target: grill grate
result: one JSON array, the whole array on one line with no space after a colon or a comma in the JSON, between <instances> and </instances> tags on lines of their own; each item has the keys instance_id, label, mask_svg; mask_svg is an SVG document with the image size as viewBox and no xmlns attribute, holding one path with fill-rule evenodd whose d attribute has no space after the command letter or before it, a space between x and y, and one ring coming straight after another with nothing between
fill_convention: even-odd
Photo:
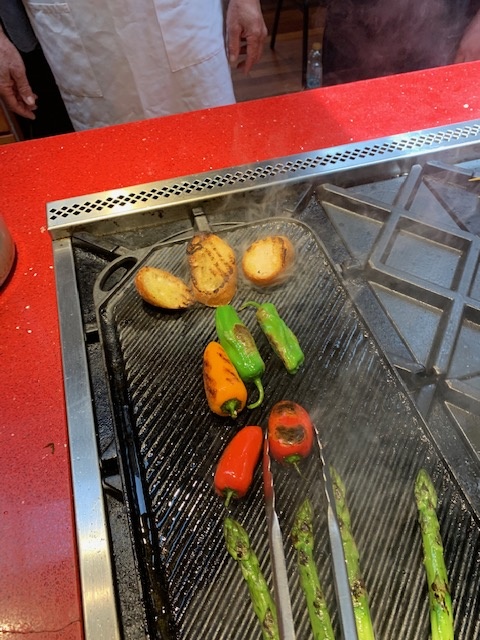
<instances>
[{"instance_id":1,"label":"grill grate","mask_svg":"<svg viewBox=\"0 0 480 640\"><path fill-rule=\"evenodd\" d=\"M261 409L241 414L238 424L213 416L206 407L201 378L201 357L205 344L215 336L212 310L199 306L186 313L166 313L147 307L135 292L132 271L111 293L99 295L99 327L105 350L120 448L131 491L140 494L138 520L149 514L156 567L167 585L173 622L171 636L179 638L209 637L213 640L262 637L238 568L225 551L222 533L223 506L211 487L217 457L238 427L248 422L265 425L270 406L284 397L299 401L310 410L319 427L330 458L346 482L353 523L378 638L412 640L428 637L428 604L419 533L412 493L415 473L423 465L431 473L440 496L439 513L455 607L457 640L470 640L480 635L480 525L430 440L427 429L369 335L310 229L300 223L278 219L238 227L222 234L239 252L248 242L268 233L286 233L297 247L297 269L289 281L266 292L257 292L241 281L235 307L248 298L273 301L298 336L307 356L304 369L292 378L284 372L259 333L252 312L242 313L266 360L265 389L267 399ZM307 483L288 470L275 465L277 499L284 536L298 640L311 637L304 602L297 583L294 554L288 539L295 504L308 492L315 506L316 560L338 634L339 629L329 557L325 507L317 458L313 456L303 470ZM259 470L251 495L233 508L233 515L245 525L270 583L267 535ZM155 246L142 261L185 276L185 242ZM140 477L132 473L132 458L139 463Z\"/></svg>"}]
</instances>

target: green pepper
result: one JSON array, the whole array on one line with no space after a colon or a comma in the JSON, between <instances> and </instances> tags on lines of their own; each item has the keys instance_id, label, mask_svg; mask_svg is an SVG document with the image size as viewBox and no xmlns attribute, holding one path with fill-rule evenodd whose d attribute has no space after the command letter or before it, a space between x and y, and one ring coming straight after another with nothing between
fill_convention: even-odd
<instances>
[{"instance_id":1,"label":"green pepper","mask_svg":"<svg viewBox=\"0 0 480 640\"><path fill-rule=\"evenodd\" d=\"M265 370L265 365L256 345L253 337L248 329L240 319L234 308L230 305L223 305L216 308L215 315L216 329L219 340L242 380L247 383L254 383L258 389L259 397L255 403L248 405L249 409L257 408L262 403L264 396L264 391L261 378Z\"/></svg>"},{"instance_id":2,"label":"green pepper","mask_svg":"<svg viewBox=\"0 0 480 640\"><path fill-rule=\"evenodd\" d=\"M242 305L241 309L249 306L253 306L257 309L256 313L256 317L262 330L267 338L273 350L281 360L287 370L291 374L295 374L304 361L304 355L298 341L295 335L280 316L274 304L268 302L261 304L252 301L248 301Z\"/></svg>"}]
</instances>

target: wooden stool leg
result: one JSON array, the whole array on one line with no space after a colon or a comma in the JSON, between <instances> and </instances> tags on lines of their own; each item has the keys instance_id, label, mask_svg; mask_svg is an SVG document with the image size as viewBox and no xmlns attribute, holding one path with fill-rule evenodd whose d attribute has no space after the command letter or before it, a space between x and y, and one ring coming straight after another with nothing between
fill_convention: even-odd
<instances>
[{"instance_id":1,"label":"wooden stool leg","mask_svg":"<svg viewBox=\"0 0 480 640\"><path fill-rule=\"evenodd\" d=\"M275 48L275 44L278 28L280 15L283 4L283 0L277 0L277 3L275 11L274 21L272 29L271 39L270 44L270 48L273 49Z\"/></svg>"}]
</instances>

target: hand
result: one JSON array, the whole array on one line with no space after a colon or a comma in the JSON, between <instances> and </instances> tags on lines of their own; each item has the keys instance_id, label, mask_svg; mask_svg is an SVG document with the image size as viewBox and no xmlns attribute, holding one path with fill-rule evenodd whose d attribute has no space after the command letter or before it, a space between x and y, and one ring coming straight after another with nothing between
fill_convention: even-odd
<instances>
[{"instance_id":1,"label":"hand","mask_svg":"<svg viewBox=\"0 0 480 640\"><path fill-rule=\"evenodd\" d=\"M0 95L8 109L20 116L33 120L35 117L36 101L37 97L32 91L27 78L24 64L19 52L16 48L6 36L0 28Z\"/></svg>"},{"instance_id":2,"label":"hand","mask_svg":"<svg viewBox=\"0 0 480 640\"><path fill-rule=\"evenodd\" d=\"M455 60L456 63L474 61L480 59L480 10L475 16L466 29L458 48Z\"/></svg>"},{"instance_id":3,"label":"hand","mask_svg":"<svg viewBox=\"0 0 480 640\"><path fill-rule=\"evenodd\" d=\"M227 52L230 64L243 69L244 73L248 74L254 64L258 62L262 55L263 47L267 34L267 30L262 13L259 0L230 0L227 8L226 23ZM240 62L240 55L246 56Z\"/></svg>"}]
</instances>

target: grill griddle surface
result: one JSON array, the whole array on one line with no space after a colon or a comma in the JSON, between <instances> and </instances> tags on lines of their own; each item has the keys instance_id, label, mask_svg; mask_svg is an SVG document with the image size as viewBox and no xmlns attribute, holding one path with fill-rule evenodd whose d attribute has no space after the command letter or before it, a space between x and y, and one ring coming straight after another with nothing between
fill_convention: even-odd
<instances>
[{"instance_id":1,"label":"grill griddle surface","mask_svg":"<svg viewBox=\"0 0 480 640\"><path fill-rule=\"evenodd\" d=\"M133 284L136 270L145 264L164 268L186 278L186 242L156 245L99 304L99 326L105 352L119 441L124 445L123 462L131 487L140 503L132 522L147 565L153 552L153 564L165 583L172 624L171 637L221 639L262 638L239 567L226 551L222 527L225 509L213 489L213 476L220 454L236 431L246 423L266 426L269 409L282 398L297 401L308 410L317 425L332 462L344 480L377 638L388 640L429 638L428 599L413 487L418 468L425 467L432 476L439 496L438 510L454 604L456 640L469 640L480 636L480 526L429 437L426 427L365 327L310 228L290 220L277 219L233 228L219 234L235 248L239 260L248 243L265 235L281 233L293 240L297 254L295 271L284 284L261 292L242 280L232 304L238 309L245 300L271 301L299 339L306 357L305 364L295 376L290 376L273 353L257 325L253 308L239 313L256 340L266 364L264 403L258 410L242 412L236 421L217 417L208 410L202 382L202 355L207 342L216 339L213 309L198 305L186 312L167 312L152 308L140 299ZM273 464L281 527L283 531L297 639L311 638L305 603L299 587L294 552L289 538L295 508L308 493L315 508L315 557L336 630L340 634L331 569L325 505L318 457L314 454L302 467L304 480L292 470ZM231 507L231 514L245 526L270 585L267 531L260 468L249 496ZM146 516L153 538L146 546L140 533ZM144 570L147 591L154 588L148 568Z\"/></svg>"}]
</instances>

